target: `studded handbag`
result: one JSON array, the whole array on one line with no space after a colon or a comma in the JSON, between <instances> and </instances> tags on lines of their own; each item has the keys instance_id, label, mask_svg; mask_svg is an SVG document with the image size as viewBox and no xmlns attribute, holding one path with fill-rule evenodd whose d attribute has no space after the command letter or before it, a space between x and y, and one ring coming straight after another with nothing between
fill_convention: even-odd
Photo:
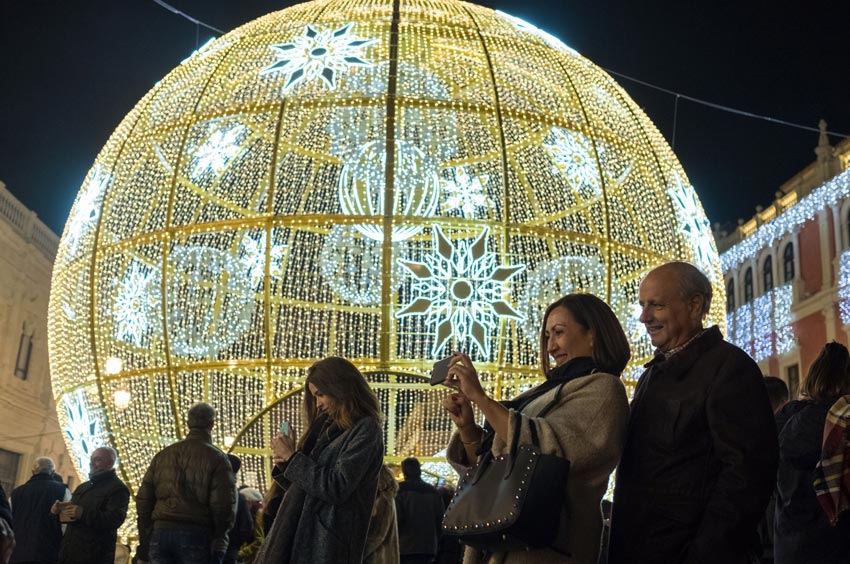
<instances>
[{"instance_id":1,"label":"studded handbag","mask_svg":"<svg viewBox=\"0 0 850 564\"><path fill-rule=\"evenodd\" d=\"M508 455L494 457L489 450L461 478L443 519L443 531L445 535L457 538L461 543L490 552L498 552L548 547L553 543L557 535L570 463L567 459L555 455L541 454L534 420L528 419L533 444L517 446L520 427L520 415L514 412L515 420L512 447ZM541 415L553 405L553 400Z\"/></svg>"}]
</instances>

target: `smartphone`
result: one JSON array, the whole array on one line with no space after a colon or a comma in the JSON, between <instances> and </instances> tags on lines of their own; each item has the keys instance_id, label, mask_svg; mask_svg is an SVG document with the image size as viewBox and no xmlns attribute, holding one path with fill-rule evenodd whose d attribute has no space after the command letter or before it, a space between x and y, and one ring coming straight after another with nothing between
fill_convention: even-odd
<instances>
[{"instance_id":1,"label":"smartphone","mask_svg":"<svg viewBox=\"0 0 850 564\"><path fill-rule=\"evenodd\" d=\"M452 357L447 357L435 363L432 369L429 383L432 386L438 385L444 383L448 375L448 372L452 361Z\"/></svg>"},{"instance_id":2,"label":"smartphone","mask_svg":"<svg viewBox=\"0 0 850 564\"><path fill-rule=\"evenodd\" d=\"M290 425L288 421L283 421L280 425L279 429L281 433L288 436L290 431Z\"/></svg>"}]
</instances>

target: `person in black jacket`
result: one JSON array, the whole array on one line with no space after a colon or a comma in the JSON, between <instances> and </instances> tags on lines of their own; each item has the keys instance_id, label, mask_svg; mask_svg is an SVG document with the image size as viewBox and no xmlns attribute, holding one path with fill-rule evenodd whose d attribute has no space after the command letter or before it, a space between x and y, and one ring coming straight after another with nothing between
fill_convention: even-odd
<instances>
[{"instance_id":1,"label":"person in black jacket","mask_svg":"<svg viewBox=\"0 0 850 564\"><path fill-rule=\"evenodd\" d=\"M228 546L224 557L223 564L236 564L237 562L239 551L243 544L252 542L254 538L254 520L252 514L250 505L246 498L237 493L237 508L234 524L228 535ZM227 454L235 479L241 467L241 459L233 454Z\"/></svg>"},{"instance_id":2,"label":"person in black jacket","mask_svg":"<svg viewBox=\"0 0 850 564\"><path fill-rule=\"evenodd\" d=\"M761 372L755 362L742 350L725 341L718 327L702 328L711 303L712 287L706 276L689 263L671 262L652 270L640 284L641 319L657 352L638 381L631 407L625 448L617 472L608 560L610 564L670 564L698 562L736 564L754 561L758 550L757 525L763 515L775 481L778 453L775 425Z\"/></svg>"},{"instance_id":3,"label":"person in black jacket","mask_svg":"<svg viewBox=\"0 0 850 564\"><path fill-rule=\"evenodd\" d=\"M4 490L0 484L0 563L7 564L15 546L15 539L12 524L12 516L9 504Z\"/></svg>"},{"instance_id":4,"label":"person in black jacket","mask_svg":"<svg viewBox=\"0 0 850 564\"><path fill-rule=\"evenodd\" d=\"M436 488L424 482L421 478L421 468L419 460L413 457L402 460L401 467L405 480L399 484L399 490L396 495L396 509L398 521L399 541L399 550L402 564L430 564L435 558L438 548L442 520L445 510L441 495Z\"/></svg>"},{"instance_id":5,"label":"person in black jacket","mask_svg":"<svg viewBox=\"0 0 850 564\"><path fill-rule=\"evenodd\" d=\"M54 463L49 457L39 457L34 460L31 479L12 492L11 499L14 506L14 524L17 531L16 547L10 560L11 564L26 563L54 564L58 561L59 547L64 532L58 520L49 513L54 501L67 501L71 496L64 484L54 481Z\"/></svg>"},{"instance_id":6,"label":"person in black jacket","mask_svg":"<svg viewBox=\"0 0 850 564\"><path fill-rule=\"evenodd\" d=\"M816 563L821 564L846 564L850 559L850 514L844 513L833 528L817 500L813 484L813 471L820 460L825 423L830 408L840 396L850 393L850 355L843 345L833 342L826 345L812 365L802 385L801 400L789 401L777 415L777 426L779 430L780 455L774 528L774 560L776 564Z\"/></svg>"},{"instance_id":7,"label":"person in black jacket","mask_svg":"<svg viewBox=\"0 0 850 564\"><path fill-rule=\"evenodd\" d=\"M117 456L115 450L110 447L100 447L92 453L90 461L90 479L76 488L69 502L55 502L50 512L59 516L59 521L68 524L60 545L59 564L113 564L117 538L117 530L125 520L129 503L129 491L125 484L117 477L114 467Z\"/></svg>"}]
</instances>

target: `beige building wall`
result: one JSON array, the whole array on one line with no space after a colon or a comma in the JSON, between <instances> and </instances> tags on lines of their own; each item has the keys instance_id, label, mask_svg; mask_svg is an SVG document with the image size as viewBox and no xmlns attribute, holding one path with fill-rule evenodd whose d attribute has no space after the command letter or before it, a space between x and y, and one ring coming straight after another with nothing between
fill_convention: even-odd
<instances>
[{"instance_id":1,"label":"beige building wall","mask_svg":"<svg viewBox=\"0 0 850 564\"><path fill-rule=\"evenodd\" d=\"M47 342L47 313L53 262L60 239L7 190L5 184L0 180L0 480L7 491L29 479L32 462L37 456L50 456L57 465L57 471L72 488L79 483L72 461L65 447L57 419L50 381Z\"/></svg>"}]
</instances>

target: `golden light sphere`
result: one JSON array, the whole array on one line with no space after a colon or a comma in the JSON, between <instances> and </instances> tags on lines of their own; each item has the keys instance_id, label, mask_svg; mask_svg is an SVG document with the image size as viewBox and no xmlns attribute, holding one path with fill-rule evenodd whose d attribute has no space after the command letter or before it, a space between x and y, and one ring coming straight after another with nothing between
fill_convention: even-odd
<instances>
[{"instance_id":1,"label":"golden light sphere","mask_svg":"<svg viewBox=\"0 0 850 564\"><path fill-rule=\"evenodd\" d=\"M219 412L213 440L243 457L242 482L263 487L269 467L267 443L284 419L300 432L300 392L308 365L328 355L346 356L362 369L384 406L386 453L390 461L412 454L437 463L452 426L437 404L444 391L430 389L426 382L431 363L457 349L471 353L491 394L505 398L538 381L538 332L543 306L573 290L597 293L613 306L631 338L635 367L652 353L635 313L637 285L648 269L672 259L693 261L716 282L711 319L723 323L723 283L708 221L677 159L651 122L609 75L552 36L516 18L461 1L313 1L266 15L208 44L162 79L122 121L96 160L80 190L63 235L53 277L49 340L54 392L69 447L82 461L96 445L108 442L120 452L120 475L134 491L155 452L185 434L184 414L195 401L209 401Z\"/></svg>"}]
</instances>

